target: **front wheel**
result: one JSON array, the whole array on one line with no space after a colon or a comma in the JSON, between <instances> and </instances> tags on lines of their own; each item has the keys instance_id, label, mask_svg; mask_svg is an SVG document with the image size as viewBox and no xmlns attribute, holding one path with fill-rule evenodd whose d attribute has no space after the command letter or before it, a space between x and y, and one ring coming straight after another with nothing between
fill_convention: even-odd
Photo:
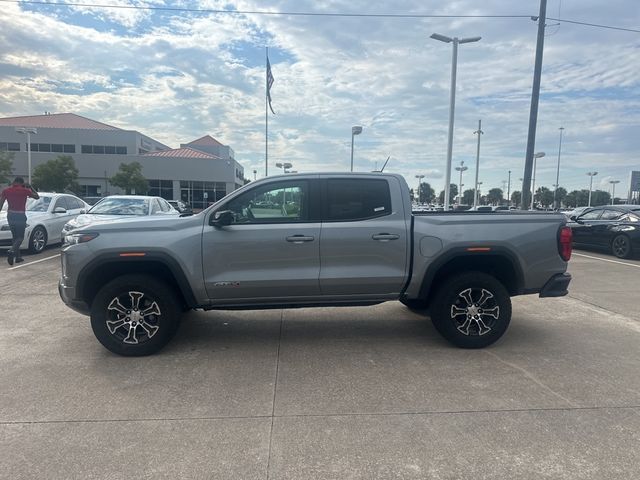
<instances>
[{"instance_id":1,"label":"front wheel","mask_svg":"<svg viewBox=\"0 0 640 480\"><path fill-rule=\"evenodd\" d=\"M91 324L94 334L101 344L113 353L125 356L143 356L155 353L164 347L171 339L177 330L181 314L180 304L171 289L164 283L146 275L124 275L109 282L99 291L91 305Z\"/></svg>"},{"instance_id":2,"label":"front wheel","mask_svg":"<svg viewBox=\"0 0 640 480\"><path fill-rule=\"evenodd\" d=\"M441 335L451 343L462 348L483 348L497 341L506 331L511 319L511 302L509 294L503 284L492 276L481 272L468 272L450 277L439 287L432 300L431 318L435 328Z\"/></svg>"},{"instance_id":3,"label":"front wheel","mask_svg":"<svg viewBox=\"0 0 640 480\"><path fill-rule=\"evenodd\" d=\"M42 252L45 248L47 244L47 233L43 226L36 226L33 230L29 238L29 252L36 254Z\"/></svg>"},{"instance_id":4,"label":"front wheel","mask_svg":"<svg viewBox=\"0 0 640 480\"><path fill-rule=\"evenodd\" d=\"M626 259L632 257L632 249L630 239L626 235L620 234L614 238L611 244L612 252L616 257Z\"/></svg>"}]
</instances>

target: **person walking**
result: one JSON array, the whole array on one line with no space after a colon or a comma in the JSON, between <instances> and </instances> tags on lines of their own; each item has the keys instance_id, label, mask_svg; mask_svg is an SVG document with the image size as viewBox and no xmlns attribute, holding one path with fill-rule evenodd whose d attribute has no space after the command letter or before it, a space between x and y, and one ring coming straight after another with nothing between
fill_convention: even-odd
<instances>
[{"instance_id":1,"label":"person walking","mask_svg":"<svg viewBox=\"0 0 640 480\"><path fill-rule=\"evenodd\" d=\"M23 261L20 251L20 246L24 239L27 218L25 213L27 198L40 199L39 195L29 184L25 184L23 177L16 177L11 186L4 189L0 195L0 212L4 206L5 200L8 204L7 220L12 234L12 248L9 250L7 260L9 264L19 263Z\"/></svg>"}]
</instances>

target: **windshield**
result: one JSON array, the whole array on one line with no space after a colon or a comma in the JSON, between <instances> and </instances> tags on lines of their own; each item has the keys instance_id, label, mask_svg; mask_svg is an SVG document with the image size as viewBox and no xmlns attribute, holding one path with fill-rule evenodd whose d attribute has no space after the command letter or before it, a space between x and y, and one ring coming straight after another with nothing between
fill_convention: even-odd
<instances>
[{"instance_id":1,"label":"windshield","mask_svg":"<svg viewBox=\"0 0 640 480\"><path fill-rule=\"evenodd\" d=\"M47 196L42 196L38 199L28 198L26 205L26 210L33 212L46 212L51 202L51 197Z\"/></svg>"},{"instance_id":2,"label":"windshield","mask_svg":"<svg viewBox=\"0 0 640 480\"><path fill-rule=\"evenodd\" d=\"M148 215L149 210L148 201L145 199L123 198L105 198L90 209L87 213L94 214L117 215L132 215L141 216Z\"/></svg>"}]
</instances>

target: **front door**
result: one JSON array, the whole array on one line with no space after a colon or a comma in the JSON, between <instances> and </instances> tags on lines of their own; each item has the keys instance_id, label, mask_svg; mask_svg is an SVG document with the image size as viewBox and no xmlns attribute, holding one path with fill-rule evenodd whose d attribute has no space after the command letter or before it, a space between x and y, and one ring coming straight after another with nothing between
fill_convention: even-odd
<instances>
[{"instance_id":1,"label":"front door","mask_svg":"<svg viewBox=\"0 0 640 480\"><path fill-rule=\"evenodd\" d=\"M320 274L320 287L323 295L343 295L363 300L370 295L395 297L400 293L406 281L408 269L409 227L407 219L408 213L404 211L402 188L396 178L385 178L375 179L355 176L351 178L329 178L325 181L323 201L324 208L320 250L321 265Z\"/></svg>"},{"instance_id":2,"label":"front door","mask_svg":"<svg viewBox=\"0 0 640 480\"><path fill-rule=\"evenodd\" d=\"M234 219L231 225L220 227L209 226L206 221L203 239L203 266L207 293L213 304L233 304L240 300L258 304L281 303L288 300L301 302L319 297L319 256L320 222L312 212L312 181L305 179L275 181L248 190L217 208L216 212L232 210Z\"/></svg>"}]
</instances>

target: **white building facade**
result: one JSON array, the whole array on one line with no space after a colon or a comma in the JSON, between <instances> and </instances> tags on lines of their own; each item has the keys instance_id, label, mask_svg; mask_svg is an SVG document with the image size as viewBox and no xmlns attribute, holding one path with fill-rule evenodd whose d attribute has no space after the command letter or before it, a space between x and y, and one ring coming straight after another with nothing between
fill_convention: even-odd
<instances>
[{"instance_id":1,"label":"white building facade","mask_svg":"<svg viewBox=\"0 0 640 480\"><path fill-rule=\"evenodd\" d=\"M70 155L79 171L80 194L84 196L104 196L123 192L109 184L108 179L118 172L120 164L136 162L141 163L143 175L149 180L149 194L161 196L169 200L180 199L188 202L195 208L203 208L244 184L244 167L236 161L234 151L208 135L174 149L136 131L122 129L70 113L18 117L0 118L0 151L7 151L13 154L13 176L28 177L27 135L16 130L22 128L37 131L30 134L31 145L32 172L37 166L61 155Z\"/></svg>"}]
</instances>

